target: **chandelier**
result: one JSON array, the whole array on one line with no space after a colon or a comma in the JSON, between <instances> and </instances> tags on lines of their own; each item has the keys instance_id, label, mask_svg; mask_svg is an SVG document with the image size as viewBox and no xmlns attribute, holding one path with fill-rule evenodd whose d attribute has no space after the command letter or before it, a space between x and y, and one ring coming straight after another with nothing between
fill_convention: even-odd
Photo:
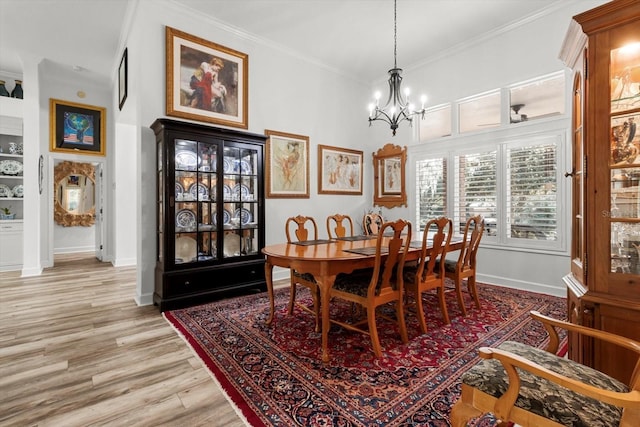
<instances>
[{"instance_id":1,"label":"chandelier","mask_svg":"<svg viewBox=\"0 0 640 427\"><path fill-rule=\"evenodd\" d=\"M426 96L422 94L421 101L421 108L415 111L415 107L409 100L409 96L410 92L408 88L402 93L401 89L402 77L401 78L402 69L397 67L397 0L394 0L394 67L388 71L389 76L389 97L384 107L379 108L379 101L381 96L380 92L375 92L375 103L369 104L369 126L373 121L382 120L389 124L394 137L399 124L406 119L411 125L413 116L420 115L424 120Z\"/></svg>"}]
</instances>

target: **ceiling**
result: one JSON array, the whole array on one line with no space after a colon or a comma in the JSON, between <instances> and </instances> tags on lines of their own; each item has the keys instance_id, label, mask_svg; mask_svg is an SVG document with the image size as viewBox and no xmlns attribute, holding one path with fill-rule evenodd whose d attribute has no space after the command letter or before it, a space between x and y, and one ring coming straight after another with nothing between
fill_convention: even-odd
<instances>
[{"instance_id":1,"label":"ceiling","mask_svg":"<svg viewBox=\"0 0 640 427\"><path fill-rule=\"evenodd\" d=\"M393 64L393 0L4 0L0 0L0 72L22 74L17 52L25 53L67 66L78 66L100 78L109 79L118 65L128 9L144 2L164 3L205 16L236 33L289 52L367 83L383 80ZM544 13L550 13L570 0L398 0L397 21L397 44L398 66L408 69L471 41L487 37L520 21Z\"/></svg>"}]
</instances>

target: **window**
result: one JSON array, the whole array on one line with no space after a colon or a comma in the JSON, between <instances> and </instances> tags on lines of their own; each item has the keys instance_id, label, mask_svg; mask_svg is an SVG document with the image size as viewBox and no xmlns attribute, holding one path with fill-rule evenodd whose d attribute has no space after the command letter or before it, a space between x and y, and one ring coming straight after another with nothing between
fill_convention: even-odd
<instances>
[{"instance_id":1,"label":"window","mask_svg":"<svg viewBox=\"0 0 640 427\"><path fill-rule=\"evenodd\" d=\"M509 238L545 240L557 240L557 144L552 142L513 148L507 147L508 170L507 181L507 198L506 202L508 215L507 223L510 230L508 234Z\"/></svg>"},{"instance_id":2,"label":"window","mask_svg":"<svg viewBox=\"0 0 640 427\"><path fill-rule=\"evenodd\" d=\"M499 90L494 92L469 99L460 102L458 106L459 110L459 133L473 132L501 126L501 95Z\"/></svg>"},{"instance_id":3,"label":"window","mask_svg":"<svg viewBox=\"0 0 640 427\"><path fill-rule=\"evenodd\" d=\"M421 230L430 219L436 218L447 214L446 209L447 205L446 200L447 195L446 188L447 174L446 159L442 158L434 158L432 159L421 159L416 162L416 204L418 223Z\"/></svg>"},{"instance_id":4,"label":"window","mask_svg":"<svg viewBox=\"0 0 640 427\"><path fill-rule=\"evenodd\" d=\"M462 234L467 220L472 216L481 215L485 218L485 243L523 248L561 250L564 240L559 239L560 216L560 176L558 169L563 163L562 149L563 129L558 129L543 135L537 134L513 136L505 136L502 140L494 142L475 138L466 138L463 148L453 148L446 152L435 153L432 148L417 153L414 161L416 182L415 194L416 206L416 221L422 229L427 220L440 216L452 217L456 234ZM477 149L469 148L478 145Z\"/></svg>"},{"instance_id":5,"label":"window","mask_svg":"<svg viewBox=\"0 0 640 427\"><path fill-rule=\"evenodd\" d=\"M447 104L428 109L425 113L424 120L419 120L420 128L420 139L424 140L450 136L452 132L451 121L451 104Z\"/></svg>"},{"instance_id":6,"label":"window","mask_svg":"<svg viewBox=\"0 0 640 427\"><path fill-rule=\"evenodd\" d=\"M497 202L497 151L490 151L456 155L455 158L453 222L456 229L463 233L467 219L476 215L482 215L485 219L485 227L489 235L496 234Z\"/></svg>"}]
</instances>

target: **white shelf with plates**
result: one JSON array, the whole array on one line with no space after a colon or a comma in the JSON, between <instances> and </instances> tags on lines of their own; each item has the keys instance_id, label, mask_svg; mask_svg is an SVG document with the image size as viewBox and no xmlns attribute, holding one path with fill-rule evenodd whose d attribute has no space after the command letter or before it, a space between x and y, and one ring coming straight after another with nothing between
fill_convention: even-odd
<instances>
[{"instance_id":1,"label":"white shelf with plates","mask_svg":"<svg viewBox=\"0 0 640 427\"><path fill-rule=\"evenodd\" d=\"M22 103L21 99L0 97L0 271L21 270L23 261L23 222L24 214L23 201L24 193L23 180L24 176ZM5 210L10 211L9 215L5 214Z\"/></svg>"}]
</instances>

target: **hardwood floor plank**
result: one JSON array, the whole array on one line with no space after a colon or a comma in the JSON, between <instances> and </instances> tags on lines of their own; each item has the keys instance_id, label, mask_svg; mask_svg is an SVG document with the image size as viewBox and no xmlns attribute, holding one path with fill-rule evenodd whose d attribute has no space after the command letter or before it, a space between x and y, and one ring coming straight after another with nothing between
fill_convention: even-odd
<instances>
[{"instance_id":1,"label":"hardwood floor plank","mask_svg":"<svg viewBox=\"0 0 640 427\"><path fill-rule=\"evenodd\" d=\"M245 425L200 361L161 315L156 307L137 307L134 301L136 269L131 267L116 268L107 263L98 262L91 254L69 254L56 257L55 267L44 270L41 276L21 278L18 272L0 272L0 290L2 297L0 308L0 394L0 426L151 426L224 426L237 427Z\"/></svg>"}]
</instances>

